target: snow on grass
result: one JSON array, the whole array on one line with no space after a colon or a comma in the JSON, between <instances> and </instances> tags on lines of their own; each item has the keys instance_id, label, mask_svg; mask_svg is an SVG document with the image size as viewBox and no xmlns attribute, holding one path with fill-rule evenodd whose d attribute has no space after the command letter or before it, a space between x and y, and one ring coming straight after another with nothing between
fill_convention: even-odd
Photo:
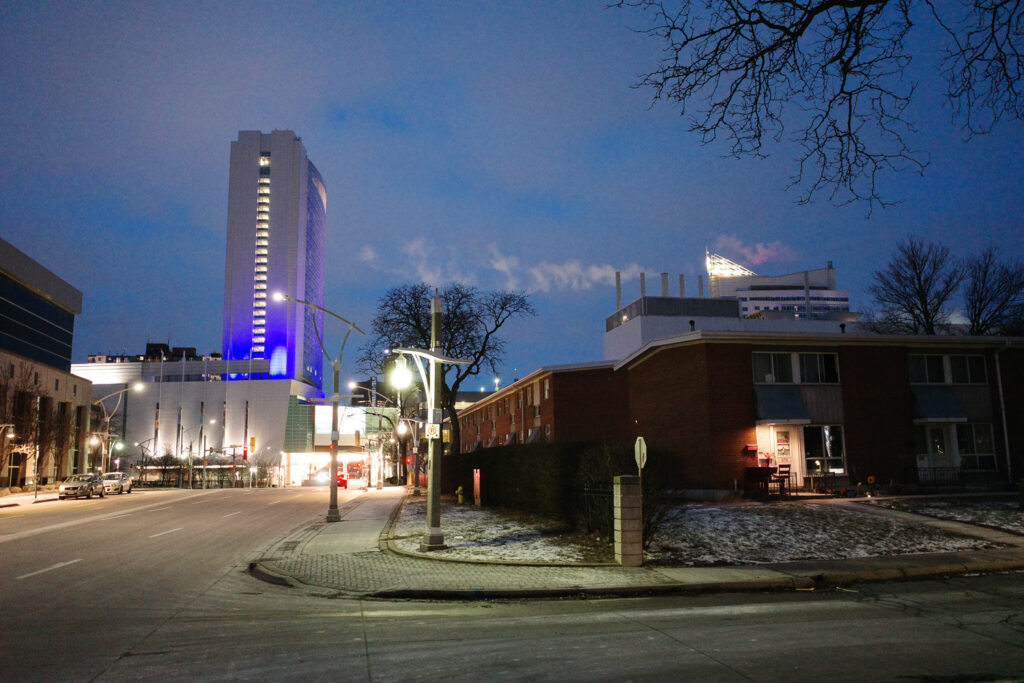
<instances>
[{"instance_id":1,"label":"snow on grass","mask_svg":"<svg viewBox=\"0 0 1024 683\"><path fill-rule=\"evenodd\" d=\"M821 560L931 552L951 552L993 547L984 540L958 535L921 524L894 520L843 506L807 503L688 504L672 508L651 542L645 557L648 564L685 566L742 565L817 559ZM549 521L506 511L442 504L442 527L448 549L434 552L453 559L540 563L574 563L598 560L611 562L613 550L608 540L562 533ZM391 534L396 545L403 550L416 553L425 530L425 499L409 498Z\"/></svg>"},{"instance_id":2,"label":"snow on grass","mask_svg":"<svg viewBox=\"0 0 1024 683\"><path fill-rule=\"evenodd\" d=\"M537 518L530 518L467 505L451 505L446 502L442 504L441 523L447 550L433 551L432 555L438 555L459 559L533 563L570 563L581 562L585 555L583 548L572 544L567 545L553 529L553 524ZM399 549L409 552L417 552L426 527L426 498L408 498L392 532L392 539Z\"/></svg>"},{"instance_id":3,"label":"snow on grass","mask_svg":"<svg viewBox=\"0 0 1024 683\"><path fill-rule=\"evenodd\" d=\"M916 553L970 550L989 546L985 541L953 534L922 524L907 523L828 504L776 504L765 505L753 504L724 505L689 505L672 510L661 529L654 536L647 555L651 563L679 566L697 566L755 564L817 559L822 560Z\"/></svg>"},{"instance_id":4,"label":"snow on grass","mask_svg":"<svg viewBox=\"0 0 1024 683\"><path fill-rule=\"evenodd\" d=\"M1019 496L1014 495L980 497L974 496L932 498L934 497L886 499L871 501L873 504L899 510L938 518L983 526L1017 534L1024 535L1024 510L1021 509Z\"/></svg>"}]
</instances>

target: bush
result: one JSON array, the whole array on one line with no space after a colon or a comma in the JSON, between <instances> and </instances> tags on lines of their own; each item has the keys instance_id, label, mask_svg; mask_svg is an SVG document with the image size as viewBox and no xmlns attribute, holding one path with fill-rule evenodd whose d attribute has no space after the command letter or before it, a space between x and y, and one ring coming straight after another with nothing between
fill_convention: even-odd
<instances>
[{"instance_id":1,"label":"bush","mask_svg":"<svg viewBox=\"0 0 1024 683\"><path fill-rule=\"evenodd\" d=\"M444 492L449 493L461 484L468 493L473 491L473 470L479 469L481 474L481 502L485 505L520 510L561 520L574 529L611 536L613 528L613 477L637 472L632 444L556 443L519 445L479 450L458 456L445 458L443 468ZM668 459L665 454L650 452L643 478L645 539L651 538L664 514L664 473Z\"/></svg>"}]
</instances>

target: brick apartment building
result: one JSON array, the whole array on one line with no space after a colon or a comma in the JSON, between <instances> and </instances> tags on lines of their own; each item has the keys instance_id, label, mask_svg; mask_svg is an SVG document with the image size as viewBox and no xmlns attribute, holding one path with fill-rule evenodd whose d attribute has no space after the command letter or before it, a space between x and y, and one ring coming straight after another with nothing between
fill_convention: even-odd
<instances>
[{"instance_id":1,"label":"brick apartment building","mask_svg":"<svg viewBox=\"0 0 1024 683\"><path fill-rule=\"evenodd\" d=\"M459 413L462 452L517 443L588 441L592 440L625 441L629 439L628 412L625 407L627 388L626 373L615 372L612 361L544 367L478 401Z\"/></svg>"},{"instance_id":2,"label":"brick apartment building","mask_svg":"<svg viewBox=\"0 0 1024 683\"><path fill-rule=\"evenodd\" d=\"M749 467L790 465L792 486L836 489L861 484L912 486L940 482L1008 483L1021 478L1024 462L1024 339L985 337L897 337L835 333L778 333L731 331L696 331L650 343L617 363L542 369L461 412L463 452L518 441L620 440L627 443L642 434L652 451L671 453L675 460L669 485L705 499L742 491Z\"/></svg>"}]
</instances>

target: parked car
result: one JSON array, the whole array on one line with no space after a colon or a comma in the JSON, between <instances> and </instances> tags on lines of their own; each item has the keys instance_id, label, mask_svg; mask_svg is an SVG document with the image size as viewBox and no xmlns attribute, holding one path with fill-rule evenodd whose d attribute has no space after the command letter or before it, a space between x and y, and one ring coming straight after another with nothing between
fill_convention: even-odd
<instances>
[{"instance_id":1,"label":"parked car","mask_svg":"<svg viewBox=\"0 0 1024 683\"><path fill-rule=\"evenodd\" d=\"M103 486L106 493L131 493L132 489L132 481L130 475L125 472L110 472L102 474Z\"/></svg>"},{"instance_id":2,"label":"parked car","mask_svg":"<svg viewBox=\"0 0 1024 683\"><path fill-rule=\"evenodd\" d=\"M343 468L337 469L337 484L338 488L347 488L348 480L345 472Z\"/></svg>"},{"instance_id":3,"label":"parked car","mask_svg":"<svg viewBox=\"0 0 1024 683\"><path fill-rule=\"evenodd\" d=\"M62 500L67 497L73 497L77 498L81 497L92 498L93 495L97 495L101 498L104 497L104 482L98 474L93 473L91 474L81 474L73 475L64 480L59 487L58 494L58 498Z\"/></svg>"}]
</instances>

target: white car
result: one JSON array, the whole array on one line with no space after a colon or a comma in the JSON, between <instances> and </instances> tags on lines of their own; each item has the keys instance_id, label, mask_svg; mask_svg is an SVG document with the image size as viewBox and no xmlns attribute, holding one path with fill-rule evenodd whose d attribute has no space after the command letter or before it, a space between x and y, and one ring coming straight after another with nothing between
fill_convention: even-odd
<instances>
[{"instance_id":1,"label":"white car","mask_svg":"<svg viewBox=\"0 0 1024 683\"><path fill-rule=\"evenodd\" d=\"M106 493L131 493L132 489L132 481L130 475L125 472L110 472L102 474L103 488Z\"/></svg>"}]
</instances>

